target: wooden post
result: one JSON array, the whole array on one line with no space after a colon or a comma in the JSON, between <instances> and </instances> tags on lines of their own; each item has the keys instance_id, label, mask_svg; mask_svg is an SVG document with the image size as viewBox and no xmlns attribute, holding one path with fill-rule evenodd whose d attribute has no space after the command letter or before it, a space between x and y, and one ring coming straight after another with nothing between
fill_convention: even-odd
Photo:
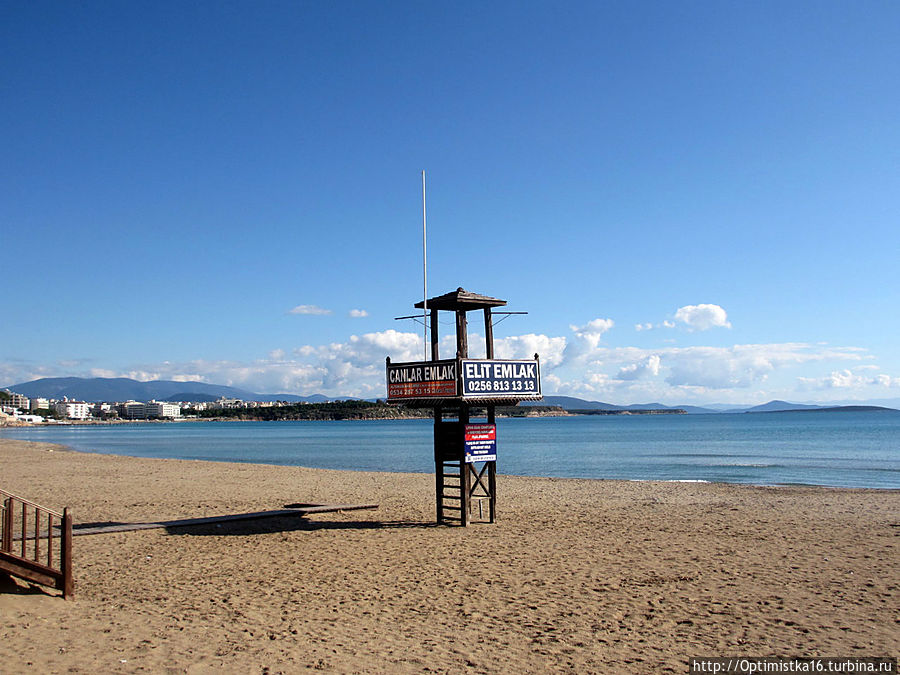
<instances>
[{"instance_id":1,"label":"wooden post","mask_svg":"<svg viewBox=\"0 0 900 675\"><path fill-rule=\"evenodd\" d=\"M431 358L435 361L439 360L439 346L438 323L438 309L432 309L430 313L431 315L431 331L430 335L431 341Z\"/></svg>"},{"instance_id":2,"label":"wooden post","mask_svg":"<svg viewBox=\"0 0 900 675\"><path fill-rule=\"evenodd\" d=\"M492 312L490 306L483 309L484 315L485 332L486 352L486 359L494 359L493 339L493 335Z\"/></svg>"},{"instance_id":3,"label":"wooden post","mask_svg":"<svg viewBox=\"0 0 900 675\"><path fill-rule=\"evenodd\" d=\"M489 522L494 524L495 520L496 498L496 461L490 461L488 469L488 488L490 496L489 501ZM495 406L490 404L487 408L487 418L488 424L496 425L495 412Z\"/></svg>"},{"instance_id":4,"label":"wooden post","mask_svg":"<svg viewBox=\"0 0 900 675\"><path fill-rule=\"evenodd\" d=\"M434 411L434 442L435 480L436 510L436 520L438 524L442 524L443 520L442 504L443 498L443 486L445 479L443 468L443 463L439 448L441 435L442 414L442 410L441 406L435 406Z\"/></svg>"},{"instance_id":5,"label":"wooden post","mask_svg":"<svg viewBox=\"0 0 900 675\"><path fill-rule=\"evenodd\" d=\"M465 310L456 310L456 326L457 348L457 358L468 358L467 327L467 320Z\"/></svg>"},{"instance_id":6,"label":"wooden post","mask_svg":"<svg viewBox=\"0 0 900 675\"><path fill-rule=\"evenodd\" d=\"M458 432L460 436L459 443L460 474L461 492L461 524L464 528L468 525L470 501L471 481L469 466L465 460L465 428L469 421L469 409L467 404L461 403L459 413L459 428Z\"/></svg>"},{"instance_id":7,"label":"wooden post","mask_svg":"<svg viewBox=\"0 0 900 675\"><path fill-rule=\"evenodd\" d=\"M73 596L74 591L74 587L72 563L72 548L73 538L72 529L73 521L72 514L68 508L64 508L63 514L61 538L61 570L63 578L63 597L67 599Z\"/></svg>"}]
</instances>

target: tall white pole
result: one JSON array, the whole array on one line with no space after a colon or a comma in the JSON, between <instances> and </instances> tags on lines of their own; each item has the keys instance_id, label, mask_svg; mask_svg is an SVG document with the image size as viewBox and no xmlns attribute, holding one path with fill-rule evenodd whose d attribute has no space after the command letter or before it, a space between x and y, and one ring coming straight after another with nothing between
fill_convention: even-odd
<instances>
[{"instance_id":1,"label":"tall white pole","mask_svg":"<svg viewBox=\"0 0 900 675\"><path fill-rule=\"evenodd\" d=\"M422 214L423 226L423 325L423 337L425 356L425 360L428 361L429 347L428 331L427 284L427 245L426 214L425 169L422 172L422 200L423 210Z\"/></svg>"}]
</instances>

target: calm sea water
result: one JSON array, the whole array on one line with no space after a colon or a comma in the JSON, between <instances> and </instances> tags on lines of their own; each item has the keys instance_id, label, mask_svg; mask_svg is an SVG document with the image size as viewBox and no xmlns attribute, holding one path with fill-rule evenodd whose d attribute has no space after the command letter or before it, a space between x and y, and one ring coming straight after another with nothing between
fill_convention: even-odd
<instances>
[{"instance_id":1,"label":"calm sea water","mask_svg":"<svg viewBox=\"0 0 900 675\"><path fill-rule=\"evenodd\" d=\"M635 416L598 416L509 419L498 419L498 472L505 474L612 479L728 482L763 485L796 484L900 489L900 412L797 412L758 414ZM149 457L261 463L352 470L432 472L432 422L425 420L339 422L204 422L19 428L0 431L0 437L64 444L81 451Z\"/></svg>"}]
</instances>

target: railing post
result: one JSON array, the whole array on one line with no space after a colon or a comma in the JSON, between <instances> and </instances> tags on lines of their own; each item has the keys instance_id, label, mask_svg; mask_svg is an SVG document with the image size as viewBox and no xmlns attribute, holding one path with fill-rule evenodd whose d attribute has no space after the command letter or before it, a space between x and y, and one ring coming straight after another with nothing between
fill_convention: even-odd
<instances>
[{"instance_id":1,"label":"railing post","mask_svg":"<svg viewBox=\"0 0 900 675\"><path fill-rule=\"evenodd\" d=\"M40 509L34 508L35 516L34 521L35 525L34 536L34 560L39 563L40 557L40 517L41 513Z\"/></svg>"},{"instance_id":2,"label":"railing post","mask_svg":"<svg viewBox=\"0 0 900 675\"><path fill-rule=\"evenodd\" d=\"M53 568L53 548L54 544L53 523L53 514L48 512L47 523L48 528L47 549L47 566Z\"/></svg>"},{"instance_id":3,"label":"railing post","mask_svg":"<svg viewBox=\"0 0 900 675\"><path fill-rule=\"evenodd\" d=\"M11 554L12 549L12 530L13 526L12 499L13 498L9 497L4 500L3 507L2 538L2 542L0 542L0 550Z\"/></svg>"},{"instance_id":4,"label":"railing post","mask_svg":"<svg viewBox=\"0 0 900 675\"><path fill-rule=\"evenodd\" d=\"M21 521L21 557L26 559L27 555L26 553L27 541L27 505L23 500L22 504Z\"/></svg>"},{"instance_id":5,"label":"railing post","mask_svg":"<svg viewBox=\"0 0 900 675\"><path fill-rule=\"evenodd\" d=\"M72 545L73 541L72 526L73 522L72 515L68 507L65 507L63 513L61 540L61 570L63 578L63 597L68 600L73 594L74 590L74 586L72 564Z\"/></svg>"}]
</instances>

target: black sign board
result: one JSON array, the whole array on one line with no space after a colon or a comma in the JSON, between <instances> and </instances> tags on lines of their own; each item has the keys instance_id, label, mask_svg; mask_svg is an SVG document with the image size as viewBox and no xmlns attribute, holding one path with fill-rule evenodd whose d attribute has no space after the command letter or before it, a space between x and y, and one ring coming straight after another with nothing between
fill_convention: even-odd
<instances>
[{"instance_id":1,"label":"black sign board","mask_svg":"<svg viewBox=\"0 0 900 675\"><path fill-rule=\"evenodd\" d=\"M457 360L448 360L400 363L387 365L387 385L389 401L423 398L448 398L457 396Z\"/></svg>"},{"instance_id":2,"label":"black sign board","mask_svg":"<svg viewBox=\"0 0 900 675\"><path fill-rule=\"evenodd\" d=\"M541 395L540 385L539 364L538 360L487 360L461 359L461 370L462 396L468 398L501 398L532 397Z\"/></svg>"}]
</instances>

